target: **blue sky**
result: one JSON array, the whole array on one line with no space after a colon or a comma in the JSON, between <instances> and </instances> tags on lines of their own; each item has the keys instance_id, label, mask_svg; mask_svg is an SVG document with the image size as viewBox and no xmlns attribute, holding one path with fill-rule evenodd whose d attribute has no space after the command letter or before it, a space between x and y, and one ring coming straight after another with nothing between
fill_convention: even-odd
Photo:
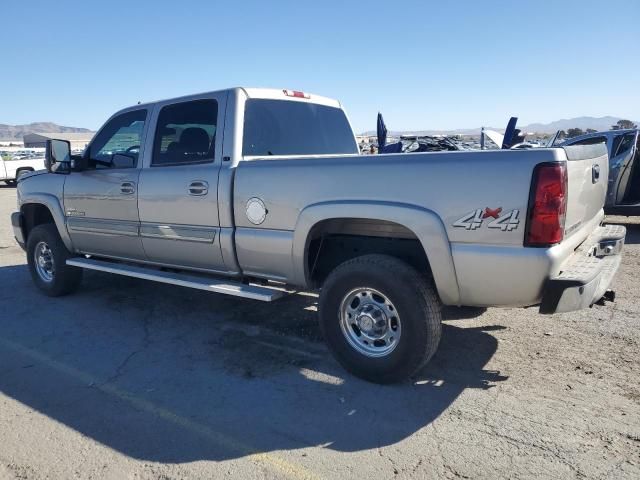
<instances>
[{"instance_id":1,"label":"blue sky","mask_svg":"<svg viewBox=\"0 0 640 480\"><path fill-rule=\"evenodd\" d=\"M640 1L482 1L431 2L267 1L99 1L8 1L0 8L0 122L13 124L46 121L97 129L113 111L133 103L241 85L298 89L341 99L357 131L375 129L375 113L382 111L389 129L444 129L481 126L503 126L510 115L520 116L520 125L585 115L615 115L640 121L640 64L637 50L640 45Z\"/></svg>"}]
</instances>

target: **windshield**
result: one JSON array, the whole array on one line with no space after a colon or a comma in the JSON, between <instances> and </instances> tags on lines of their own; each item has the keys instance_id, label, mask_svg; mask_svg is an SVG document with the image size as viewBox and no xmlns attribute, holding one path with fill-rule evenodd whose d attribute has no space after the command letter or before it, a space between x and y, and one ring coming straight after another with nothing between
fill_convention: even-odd
<instances>
[{"instance_id":1,"label":"windshield","mask_svg":"<svg viewBox=\"0 0 640 480\"><path fill-rule=\"evenodd\" d=\"M342 109L305 102L263 99L249 99L246 103L245 109L243 151L243 156L292 155L347 154L357 154L359 151L349 123Z\"/></svg>"}]
</instances>

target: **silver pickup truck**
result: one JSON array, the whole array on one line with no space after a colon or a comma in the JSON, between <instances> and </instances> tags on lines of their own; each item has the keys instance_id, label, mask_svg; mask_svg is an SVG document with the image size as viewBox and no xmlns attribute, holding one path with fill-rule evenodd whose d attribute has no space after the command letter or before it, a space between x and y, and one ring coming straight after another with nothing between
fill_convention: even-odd
<instances>
[{"instance_id":1,"label":"silver pickup truck","mask_svg":"<svg viewBox=\"0 0 640 480\"><path fill-rule=\"evenodd\" d=\"M54 140L48 144L46 171L25 175L18 184L19 211L11 216L16 238L25 249L34 284L51 297L76 291L85 268L266 301L274 300L290 289L318 290L321 328L330 348L344 368L370 381L388 383L411 376L435 354L441 335L441 306L539 306L541 314L583 309L602 299L619 265L625 234L624 226L601 226L607 182L608 158L603 144L547 149L394 154L362 157L345 113L338 101L297 91L237 88L128 107L112 116L80 157L71 156L67 142Z\"/></svg>"}]
</instances>

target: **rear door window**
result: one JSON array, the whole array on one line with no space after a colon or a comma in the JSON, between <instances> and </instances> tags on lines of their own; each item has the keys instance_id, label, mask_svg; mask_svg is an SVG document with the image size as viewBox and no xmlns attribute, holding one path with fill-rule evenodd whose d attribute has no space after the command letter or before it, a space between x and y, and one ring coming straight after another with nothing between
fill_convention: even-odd
<instances>
[{"instance_id":1,"label":"rear door window","mask_svg":"<svg viewBox=\"0 0 640 480\"><path fill-rule=\"evenodd\" d=\"M614 140L612 151L612 156L617 156L628 152L632 147L634 143L636 133L628 133L626 134L617 136Z\"/></svg>"},{"instance_id":2,"label":"rear door window","mask_svg":"<svg viewBox=\"0 0 640 480\"><path fill-rule=\"evenodd\" d=\"M243 148L243 156L298 155L342 154L357 154L359 151L349 123L343 109L304 102L264 99L250 99L246 101L245 111Z\"/></svg>"},{"instance_id":3,"label":"rear door window","mask_svg":"<svg viewBox=\"0 0 640 480\"><path fill-rule=\"evenodd\" d=\"M217 127L218 105L217 101L212 99L204 99L174 104L163 107L159 114L154 141L154 146L151 166L157 166L213 162L215 154L215 139Z\"/></svg>"}]
</instances>

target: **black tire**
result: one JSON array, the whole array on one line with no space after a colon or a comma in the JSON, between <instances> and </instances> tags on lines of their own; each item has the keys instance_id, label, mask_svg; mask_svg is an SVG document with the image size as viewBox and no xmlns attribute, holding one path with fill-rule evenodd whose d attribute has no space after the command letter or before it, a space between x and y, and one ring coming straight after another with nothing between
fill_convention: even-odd
<instances>
[{"instance_id":1,"label":"black tire","mask_svg":"<svg viewBox=\"0 0 640 480\"><path fill-rule=\"evenodd\" d=\"M399 382L411 377L427 363L436 351L441 337L441 303L430 281L406 263L394 257L383 255L365 255L342 263L330 274L323 285L320 297L320 326L328 346L341 365L354 375L369 381L383 384ZM341 319L341 309L352 307L353 303L342 304L360 288L376 290L383 296L384 303L393 305L391 311L397 311L396 328L401 328L399 339L391 351L380 357L367 356L351 344ZM361 332L358 327L352 326L357 337ZM367 292L354 294L366 298ZM380 348L391 348L392 340L387 345ZM372 299L379 296L374 293Z\"/></svg>"},{"instance_id":2,"label":"black tire","mask_svg":"<svg viewBox=\"0 0 640 480\"><path fill-rule=\"evenodd\" d=\"M55 225L50 223L36 226L29 233L26 246L27 258L30 273L35 284L45 294L52 297L66 295L78 289L82 279L82 269L66 265L66 260L74 256L67 249L62 241ZM47 264L53 265L51 278L48 282L39 271L37 264L38 260L36 250L43 242L51 253L47 257L51 259Z\"/></svg>"},{"instance_id":3,"label":"black tire","mask_svg":"<svg viewBox=\"0 0 640 480\"><path fill-rule=\"evenodd\" d=\"M13 187L17 185L17 184L16 180L6 180L4 181L6 185L11 186Z\"/></svg>"}]
</instances>

